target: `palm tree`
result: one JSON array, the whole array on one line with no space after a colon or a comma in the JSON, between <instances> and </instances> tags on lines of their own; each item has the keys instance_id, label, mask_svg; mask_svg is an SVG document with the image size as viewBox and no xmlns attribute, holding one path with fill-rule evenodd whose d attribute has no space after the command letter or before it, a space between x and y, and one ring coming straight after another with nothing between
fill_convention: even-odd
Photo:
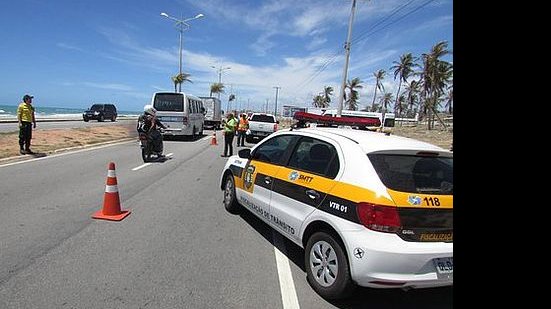
<instances>
[{"instance_id":1,"label":"palm tree","mask_svg":"<svg viewBox=\"0 0 551 309\"><path fill-rule=\"evenodd\" d=\"M359 92L355 89L361 89L364 87L361 85L362 81L357 77L353 79L350 81L349 79L345 87L350 90L349 91L350 95L346 101L349 110L357 110L358 104Z\"/></svg>"},{"instance_id":2,"label":"palm tree","mask_svg":"<svg viewBox=\"0 0 551 309\"><path fill-rule=\"evenodd\" d=\"M325 101L323 95L319 94L313 97L313 101L312 103L314 107L323 108L325 108Z\"/></svg>"},{"instance_id":3,"label":"palm tree","mask_svg":"<svg viewBox=\"0 0 551 309\"><path fill-rule=\"evenodd\" d=\"M325 86L324 89L323 95L325 106L323 107L328 107L330 104L331 100L330 96L331 96L334 90L333 87L329 86Z\"/></svg>"},{"instance_id":4,"label":"palm tree","mask_svg":"<svg viewBox=\"0 0 551 309\"><path fill-rule=\"evenodd\" d=\"M213 93L216 94L224 93L224 88L225 86L221 83L213 83L210 88L210 96L211 98Z\"/></svg>"},{"instance_id":5,"label":"palm tree","mask_svg":"<svg viewBox=\"0 0 551 309\"><path fill-rule=\"evenodd\" d=\"M376 99L377 89L378 89L384 92L384 87L381 81L384 79L384 76L386 72L384 70L380 70L378 71L373 73L376 79L376 82L374 94L372 105L372 111L374 108L375 101Z\"/></svg>"},{"instance_id":6,"label":"palm tree","mask_svg":"<svg viewBox=\"0 0 551 309\"><path fill-rule=\"evenodd\" d=\"M393 101L393 97L392 93L388 92L386 93L385 93L381 99L381 103L382 115L383 122L381 124L382 129L384 126L385 115L387 110L388 105Z\"/></svg>"},{"instance_id":7,"label":"palm tree","mask_svg":"<svg viewBox=\"0 0 551 309\"><path fill-rule=\"evenodd\" d=\"M412 55L411 53L407 53L402 55L399 62L394 61L395 65L390 68L391 70L394 69L394 81L398 75L399 77L399 85L396 94L396 99L395 106L398 106L398 101L401 96L399 95L401 87L402 81L406 83L408 78L413 72L413 67L415 63L416 59Z\"/></svg>"},{"instance_id":8,"label":"palm tree","mask_svg":"<svg viewBox=\"0 0 551 309\"><path fill-rule=\"evenodd\" d=\"M395 118L401 118L402 113L405 106L406 98L407 97L403 94L402 93L396 101L394 108L394 113L398 116Z\"/></svg>"},{"instance_id":9,"label":"palm tree","mask_svg":"<svg viewBox=\"0 0 551 309\"><path fill-rule=\"evenodd\" d=\"M405 100L407 105L408 111L409 112L413 111L413 109L414 105L418 102L418 98L419 92L420 82L416 80L412 80L409 84L406 84L405 92L407 95Z\"/></svg>"},{"instance_id":10,"label":"palm tree","mask_svg":"<svg viewBox=\"0 0 551 309\"><path fill-rule=\"evenodd\" d=\"M175 93L176 92L181 92L181 84L185 82L185 81L192 82L189 78L191 75L187 73L180 73L176 75L171 77L172 80L174 84L175 89ZM179 86L179 90L177 91L177 86Z\"/></svg>"},{"instance_id":11,"label":"palm tree","mask_svg":"<svg viewBox=\"0 0 551 309\"><path fill-rule=\"evenodd\" d=\"M446 125L439 118L436 112L436 108L437 104L440 100L445 88L450 84L453 76L453 65L450 63L439 59L450 52L447 48L448 44L447 41L442 41L434 45L429 54L422 54L423 64L421 75L422 85L421 95L423 99L424 109L428 116L428 130L432 129L433 125L433 120L430 114L432 113L436 115L445 129Z\"/></svg>"}]
</instances>

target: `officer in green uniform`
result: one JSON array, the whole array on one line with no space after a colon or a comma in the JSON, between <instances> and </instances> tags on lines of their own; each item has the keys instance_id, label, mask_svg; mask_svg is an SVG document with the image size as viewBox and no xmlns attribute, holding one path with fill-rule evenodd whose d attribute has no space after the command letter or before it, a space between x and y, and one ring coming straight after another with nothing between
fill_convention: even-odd
<instances>
[{"instance_id":1,"label":"officer in green uniform","mask_svg":"<svg viewBox=\"0 0 551 309\"><path fill-rule=\"evenodd\" d=\"M34 108L31 104L32 102L33 96L26 94L23 98L23 102L18 105L17 114L19 126L19 137L20 153L24 155L25 154L31 154L35 153L30 149L30 147L32 136L32 127L36 128L36 122L34 112Z\"/></svg>"},{"instance_id":2,"label":"officer in green uniform","mask_svg":"<svg viewBox=\"0 0 551 309\"><path fill-rule=\"evenodd\" d=\"M233 156L233 145L232 145L235 134L236 128L238 123L236 119L234 117L233 113L229 113L227 117L227 119L224 124L224 153L221 157L228 157L228 147L229 149L229 156Z\"/></svg>"}]
</instances>

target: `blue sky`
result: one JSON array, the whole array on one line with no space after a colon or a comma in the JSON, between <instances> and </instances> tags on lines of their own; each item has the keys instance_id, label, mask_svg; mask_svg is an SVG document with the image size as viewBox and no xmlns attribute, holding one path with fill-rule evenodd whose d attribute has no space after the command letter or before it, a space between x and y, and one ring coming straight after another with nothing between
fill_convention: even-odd
<instances>
[{"instance_id":1,"label":"blue sky","mask_svg":"<svg viewBox=\"0 0 551 309\"><path fill-rule=\"evenodd\" d=\"M191 27L183 33L183 71L191 74L192 83L182 84L182 91L199 96L208 96L211 83L218 81L218 73L211 66L232 68L223 72L222 81L226 86L226 93L221 97L225 103L231 90L237 97L237 106L260 110L268 102L270 110L274 110L275 86L280 86L278 101L279 113L282 105L311 106L313 96L322 91L325 85L335 88L331 106L335 108L342 78L344 51L351 0L254 0L249 1L237 0L138 0L128 1L106 0L7 0L2 3L0 17L0 104L17 105L25 92L35 95L34 105L55 107L86 108L94 102L115 102L120 110L140 111L155 91L174 91L170 76L178 74L178 35L173 21L161 16L162 11L179 18L191 18L202 12L204 17L190 22ZM402 54L410 52L419 57L438 42L446 40L453 52L453 0L358 0L352 35L353 37L348 78L359 77L363 82L359 103L360 109L372 101L374 86L373 72L382 69L388 71L384 83L386 90L395 93L397 83L389 69ZM452 61L452 54L445 60Z\"/></svg>"}]
</instances>

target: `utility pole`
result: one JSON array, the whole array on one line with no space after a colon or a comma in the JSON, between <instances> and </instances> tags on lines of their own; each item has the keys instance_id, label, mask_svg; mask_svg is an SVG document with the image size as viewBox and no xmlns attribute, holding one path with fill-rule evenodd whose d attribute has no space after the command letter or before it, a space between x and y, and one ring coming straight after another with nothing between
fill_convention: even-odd
<instances>
[{"instance_id":1,"label":"utility pole","mask_svg":"<svg viewBox=\"0 0 551 309\"><path fill-rule=\"evenodd\" d=\"M218 83L221 84L221 79L222 73L224 70L228 70L232 68L230 67L223 67L221 66L217 68L215 66L211 66L211 68L213 68L217 70L218 74ZM218 98L219 100L220 98L220 92L217 94Z\"/></svg>"},{"instance_id":2,"label":"utility pole","mask_svg":"<svg viewBox=\"0 0 551 309\"><path fill-rule=\"evenodd\" d=\"M344 47L346 52L344 69L343 70L343 80L341 86L340 93L338 98L338 102L337 117L341 117L342 113L344 96L347 78L347 73L348 69L350 52L351 44L351 40L352 28L355 11L356 4L356 0L352 0L352 5L348 28L347 40Z\"/></svg>"},{"instance_id":3,"label":"utility pole","mask_svg":"<svg viewBox=\"0 0 551 309\"><path fill-rule=\"evenodd\" d=\"M268 111L268 104L269 100L267 97L266 102L265 109L265 113L269 112Z\"/></svg>"},{"instance_id":4,"label":"utility pole","mask_svg":"<svg viewBox=\"0 0 551 309\"><path fill-rule=\"evenodd\" d=\"M278 95L279 89L282 87L278 86L274 86L276 87L272 87L276 89L275 104L275 108L274 115L276 118L277 120L277 107Z\"/></svg>"}]
</instances>

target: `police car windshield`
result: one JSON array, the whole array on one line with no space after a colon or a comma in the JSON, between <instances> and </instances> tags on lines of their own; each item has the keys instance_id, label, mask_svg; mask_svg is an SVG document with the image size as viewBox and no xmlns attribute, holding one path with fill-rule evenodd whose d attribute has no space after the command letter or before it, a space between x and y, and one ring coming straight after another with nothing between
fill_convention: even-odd
<instances>
[{"instance_id":1,"label":"police car windshield","mask_svg":"<svg viewBox=\"0 0 551 309\"><path fill-rule=\"evenodd\" d=\"M449 195L453 194L453 158L445 157L426 157L409 155L383 154L367 154L382 182L387 188L398 191L412 193L435 194Z\"/></svg>"}]
</instances>

